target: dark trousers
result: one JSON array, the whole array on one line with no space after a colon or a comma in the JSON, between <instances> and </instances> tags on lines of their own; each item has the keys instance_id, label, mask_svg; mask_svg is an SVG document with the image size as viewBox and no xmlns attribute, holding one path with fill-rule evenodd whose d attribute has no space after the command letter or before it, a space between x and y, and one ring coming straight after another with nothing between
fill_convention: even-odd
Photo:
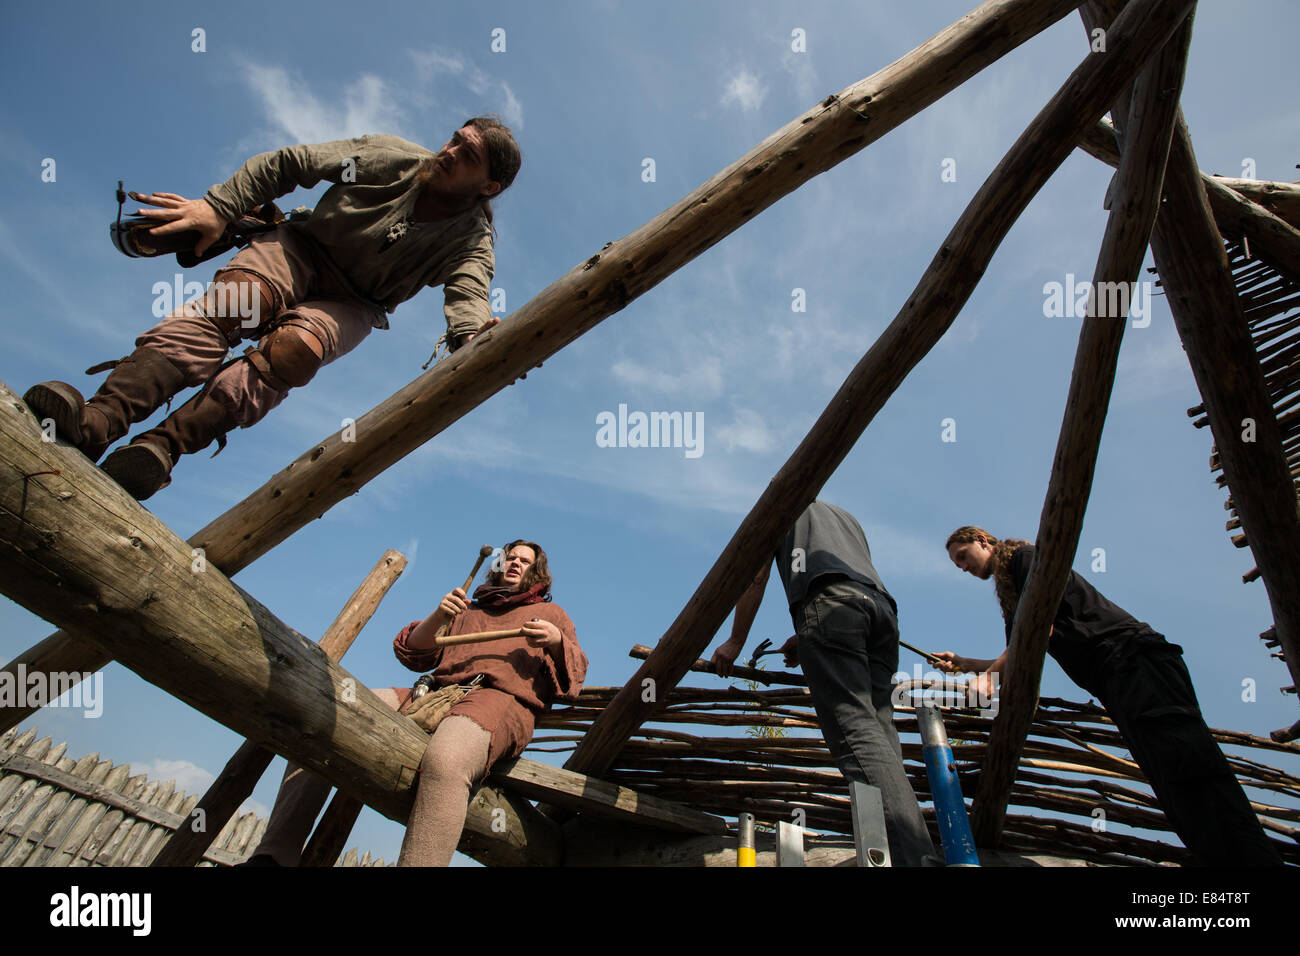
<instances>
[{"instance_id":1,"label":"dark trousers","mask_svg":"<svg viewBox=\"0 0 1300 956\"><path fill-rule=\"evenodd\" d=\"M1180 648L1165 643L1137 645L1131 652L1119 651L1105 665L1098 696L1148 780L1166 818L1201 866L1280 866L1283 860L1268 840L1241 787L1203 719Z\"/></svg>"},{"instance_id":2,"label":"dark trousers","mask_svg":"<svg viewBox=\"0 0 1300 956\"><path fill-rule=\"evenodd\" d=\"M899 739L893 723L891 679L898 669L898 621L888 601L871 589L851 581L840 580L815 588L792 612L797 630L799 662L807 679L824 738L844 778L874 784L881 792L892 864L919 867L924 856L936 854L914 792L904 770Z\"/></svg>"}]
</instances>

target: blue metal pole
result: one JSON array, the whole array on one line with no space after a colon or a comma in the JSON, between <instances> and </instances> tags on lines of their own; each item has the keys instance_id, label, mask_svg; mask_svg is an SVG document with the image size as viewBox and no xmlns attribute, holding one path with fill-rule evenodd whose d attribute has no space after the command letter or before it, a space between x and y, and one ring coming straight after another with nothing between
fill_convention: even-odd
<instances>
[{"instance_id":1,"label":"blue metal pole","mask_svg":"<svg viewBox=\"0 0 1300 956\"><path fill-rule=\"evenodd\" d=\"M928 700L917 700L916 713L923 743L923 753L945 855L948 866L976 866L980 865L949 743L939 707Z\"/></svg>"}]
</instances>

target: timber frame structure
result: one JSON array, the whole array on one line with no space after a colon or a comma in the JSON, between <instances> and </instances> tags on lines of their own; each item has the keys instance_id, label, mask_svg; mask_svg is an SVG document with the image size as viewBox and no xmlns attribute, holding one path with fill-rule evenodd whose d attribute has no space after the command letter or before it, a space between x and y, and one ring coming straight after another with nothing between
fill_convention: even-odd
<instances>
[{"instance_id":1,"label":"timber frame structure","mask_svg":"<svg viewBox=\"0 0 1300 956\"><path fill-rule=\"evenodd\" d=\"M355 440L329 435L185 543L73 449L45 441L19 396L0 385L0 591L63 629L12 660L5 670L94 672L115 658L150 682L249 738L199 805L224 823L278 752L339 786L304 860L331 863L363 802L398 822L408 815L426 735L351 678L338 661L405 562L386 554L319 645L297 633L228 578L806 181L861 150L1077 8L1093 43L1079 65L1003 158L954 225L901 310L845 380L816 423L749 512L672 625L622 688L588 688L578 701L550 713L532 747L573 749L563 770L522 758L498 767L472 802L461 849L485 864L718 862L734 842L720 813L748 809L771 821L797 802L814 828L845 832L844 790L820 740L691 736L661 724L764 724L813 730L816 721L794 674L777 691L721 692L679 687L782 533L821 489L898 386L952 325L1013 223L1066 157L1079 147L1116 166L1093 284L1136 282L1148 243L1204 403L1192 412L1210 428L1235 527L1252 550L1275 620L1265 638L1280 646L1294 686L1300 668L1300 521L1296 500L1300 350L1293 335L1300 273L1300 186L1211 179L1199 171L1179 106L1195 0L991 0L881 71L828 97L639 229L593 254L515 313L356 421ZM1037 698L1050 624L1076 552L1126 321L1098 316L1089 304L1035 544L1038 554L1015 618L1003 708L992 722L971 712L950 711L961 761L977 766L971 824L981 847L1114 864L1181 862L1184 850L1149 840L1094 832L1087 825L1008 813L1009 803L1087 818L1100 799L1112 819L1149 829L1168 829L1151 796L1113 782L1142 777L1133 763L1096 746L1118 746L1118 735L1098 708ZM1300 810L1254 803L1287 861L1300 863ZM1246 785L1300 798L1300 780L1254 761L1230 759ZM1215 730L1221 742L1297 754L1300 722L1268 739ZM170 839L155 865L194 865L207 847ZM4 707L1 733L35 708ZM192 572L191 548L205 550L207 573ZM828 863L846 857L833 840L820 850ZM1243 444L1242 421L1254 423L1251 444ZM920 745L907 743L904 756L915 765ZM916 730L903 708L900 731Z\"/></svg>"}]
</instances>

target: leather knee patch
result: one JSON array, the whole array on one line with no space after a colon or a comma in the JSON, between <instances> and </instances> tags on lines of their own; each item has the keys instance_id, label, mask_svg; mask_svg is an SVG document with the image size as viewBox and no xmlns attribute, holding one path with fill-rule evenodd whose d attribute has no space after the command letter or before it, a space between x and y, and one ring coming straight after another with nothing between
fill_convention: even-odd
<instances>
[{"instance_id":1,"label":"leather knee patch","mask_svg":"<svg viewBox=\"0 0 1300 956\"><path fill-rule=\"evenodd\" d=\"M306 385L314 376L323 364L323 349L316 337L308 330L292 325L284 325L273 331L259 348L274 375L290 387L300 387Z\"/></svg>"},{"instance_id":2,"label":"leather knee patch","mask_svg":"<svg viewBox=\"0 0 1300 956\"><path fill-rule=\"evenodd\" d=\"M277 314L279 308L278 295L273 285L257 273L235 267L218 272L209 287L203 302L204 314L218 327L229 342L235 343L254 334L256 329L264 324Z\"/></svg>"}]
</instances>

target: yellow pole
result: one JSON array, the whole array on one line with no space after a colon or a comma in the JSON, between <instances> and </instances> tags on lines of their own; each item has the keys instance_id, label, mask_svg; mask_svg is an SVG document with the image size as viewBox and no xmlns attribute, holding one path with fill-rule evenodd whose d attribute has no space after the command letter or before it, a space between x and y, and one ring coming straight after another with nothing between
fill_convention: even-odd
<instances>
[{"instance_id":1,"label":"yellow pole","mask_svg":"<svg viewBox=\"0 0 1300 956\"><path fill-rule=\"evenodd\" d=\"M752 813L745 812L740 814L739 819L740 830L737 863L738 867L756 867L755 831L754 826L755 819Z\"/></svg>"}]
</instances>

